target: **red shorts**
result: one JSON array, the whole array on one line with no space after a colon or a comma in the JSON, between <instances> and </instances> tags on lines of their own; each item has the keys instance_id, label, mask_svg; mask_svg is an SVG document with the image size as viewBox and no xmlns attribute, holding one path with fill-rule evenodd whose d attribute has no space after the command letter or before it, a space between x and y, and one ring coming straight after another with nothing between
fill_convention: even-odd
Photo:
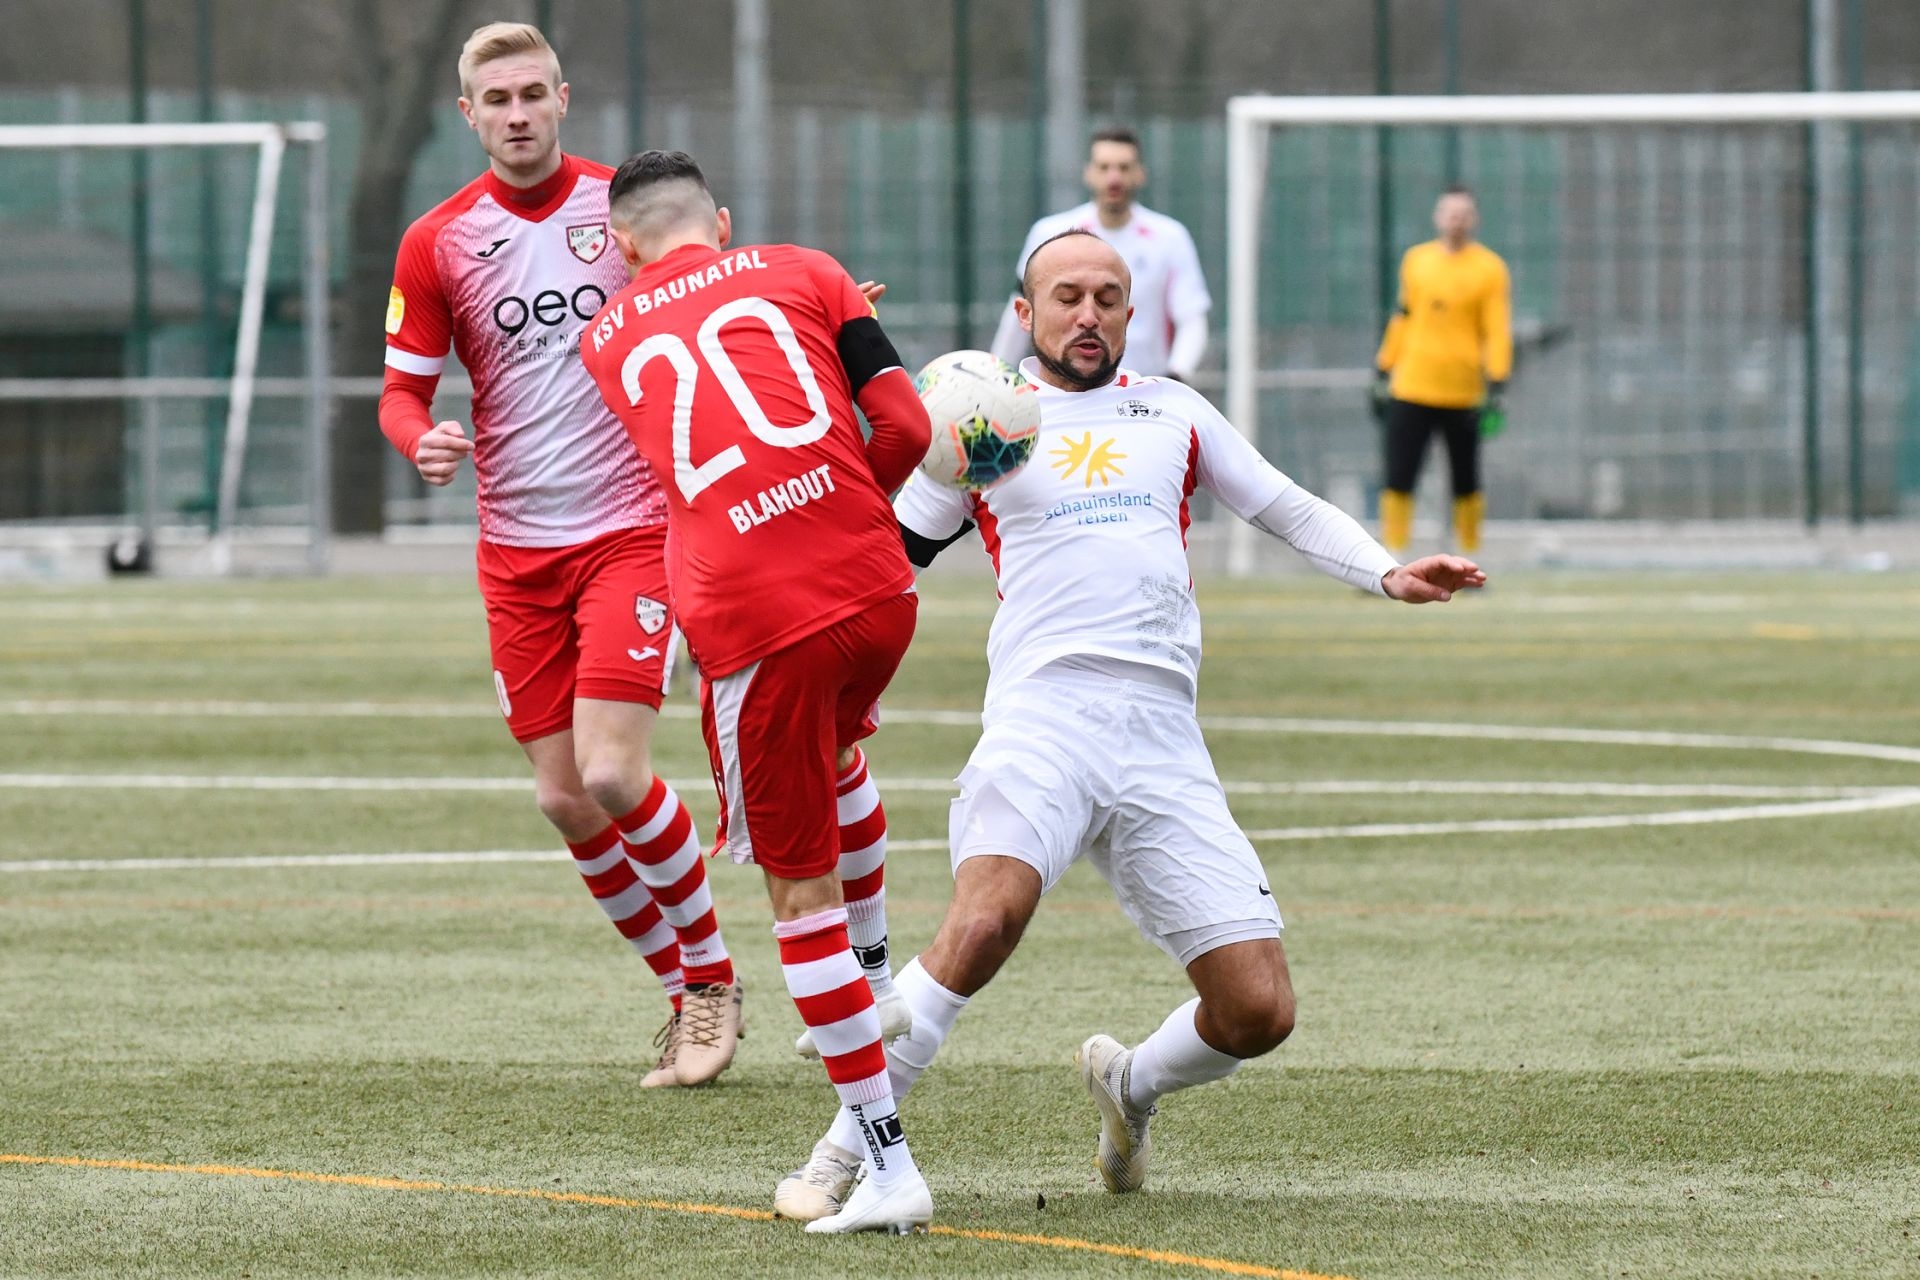
<instances>
[{"instance_id":1,"label":"red shorts","mask_svg":"<svg viewBox=\"0 0 1920 1280\"><path fill-rule=\"evenodd\" d=\"M512 735L522 744L571 727L573 699L590 698L660 707L679 638L668 596L665 562L666 525L613 531L578 545L554 548L522 548L480 541L477 556L478 578L487 616L496 694Z\"/></svg>"},{"instance_id":2,"label":"red shorts","mask_svg":"<svg viewBox=\"0 0 1920 1280\"><path fill-rule=\"evenodd\" d=\"M753 861L782 879L805 879L831 874L837 867L839 832L835 781L837 752L871 735L877 727L877 701L895 672L911 640L917 613L917 596L909 592L874 605L702 687L703 727L721 803L716 849L726 848L737 862Z\"/></svg>"}]
</instances>

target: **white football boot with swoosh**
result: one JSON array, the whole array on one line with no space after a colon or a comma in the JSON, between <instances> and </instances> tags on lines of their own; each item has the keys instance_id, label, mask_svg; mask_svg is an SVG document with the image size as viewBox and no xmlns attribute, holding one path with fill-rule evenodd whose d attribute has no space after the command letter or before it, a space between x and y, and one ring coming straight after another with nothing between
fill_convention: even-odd
<instances>
[{"instance_id":1,"label":"white football boot with swoosh","mask_svg":"<svg viewBox=\"0 0 1920 1280\"><path fill-rule=\"evenodd\" d=\"M1149 1125L1158 1108L1137 1108L1128 1101L1126 1087L1134 1052L1106 1034L1091 1036L1076 1053L1075 1061L1083 1082L1101 1112L1101 1128L1096 1165L1104 1185L1112 1193L1128 1193L1139 1190L1145 1183L1150 1152Z\"/></svg>"}]
</instances>

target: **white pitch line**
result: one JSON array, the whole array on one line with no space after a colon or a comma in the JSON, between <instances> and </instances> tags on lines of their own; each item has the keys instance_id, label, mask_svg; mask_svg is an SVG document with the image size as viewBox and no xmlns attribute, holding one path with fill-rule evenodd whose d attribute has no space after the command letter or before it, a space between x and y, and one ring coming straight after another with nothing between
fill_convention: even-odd
<instances>
[{"instance_id":1,"label":"white pitch line","mask_svg":"<svg viewBox=\"0 0 1920 1280\"><path fill-rule=\"evenodd\" d=\"M296 719L361 718L500 719L497 708L476 704L402 703L365 701L299 702L240 700L13 699L0 702L0 714L20 716L128 716Z\"/></svg>"},{"instance_id":2,"label":"white pitch line","mask_svg":"<svg viewBox=\"0 0 1920 1280\"><path fill-rule=\"evenodd\" d=\"M1810 799L1879 795L1905 789L1893 786L1799 786L1712 783L1672 784L1597 782L1442 780L1393 779L1389 780L1327 780L1296 782L1223 782L1228 793L1275 795L1366 795L1431 794L1461 796L1492 795L1558 797Z\"/></svg>"},{"instance_id":3,"label":"white pitch line","mask_svg":"<svg viewBox=\"0 0 1920 1280\"><path fill-rule=\"evenodd\" d=\"M282 869L286 868L541 862L569 860L570 856L565 850L496 850L467 852L416 851L387 853L296 855L243 855L229 856L0 861L0 873L158 871L226 869Z\"/></svg>"},{"instance_id":4,"label":"white pitch line","mask_svg":"<svg viewBox=\"0 0 1920 1280\"><path fill-rule=\"evenodd\" d=\"M1443 722L1363 721L1330 719L1200 716L1202 728L1216 731L1468 739L1729 750L1761 750L1874 759L1920 764L1920 747L1776 736L1757 736L1529 726L1512 726Z\"/></svg>"},{"instance_id":5,"label":"white pitch line","mask_svg":"<svg viewBox=\"0 0 1920 1280\"><path fill-rule=\"evenodd\" d=\"M1862 796L1799 803L1557 818L1416 823L1387 823L1250 830L1245 834L1254 842L1269 843L1316 840L1612 829L1646 826L1696 825L1764 819L1842 815L1920 806L1920 787ZM499 850L472 852L411 852L309 855L262 855L65 860L0 861L0 874L235 869L286 869L329 867L548 862L568 860L566 852L546 850ZM937 839L890 840L889 852L946 851L948 841Z\"/></svg>"},{"instance_id":6,"label":"white pitch line","mask_svg":"<svg viewBox=\"0 0 1920 1280\"><path fill-rule=\"evenodd\" d=\"M1678 784L1330 780L1287 783L1226 783L1229 792L1276 794L1475 794L1754 798L1811 797L1798 803L1552 818L1278 828L1250 831L1249 838L1264 842L1323 839L1536 832L1702 824L1774 818L1840 815L1920 806L1920 789L1876 787L1789 788L1718 784ZM1496 740L1720 750L1759 750L1920 763L1920 748L1804 738L1431 722L1390 722L1274 717L1202 716L1202 727L1216 731ZM0 715L200 715L272 718L349 717L492 718L488 708L420 703L331 703L17 699L0 702ZM0 871L127 870L371 865L556 860L565 855L535 851L474 852L0 862ZM18 785L256 789L519 790L526 784L515 778L444 779L252 778L242 776L22 774ZM884 714L893 722L970 727L979 724L977 713L940 709L894 709ZM947 779L883 779L883 786L901 790L952 791ZM945 849L944 840L896 840L890 847L903 851ZM662 714L678 719L693 718L695 709L671 704Z\"/></svg>"},{"instance_id":7,"label":"white pitch line","mask_svg":"<svg viewBox=\"0 0 1920 1280\"><path fill-rule=\"evenodd\" d=\"M1758 750L1875 759L1920 764L1920 747L1781 736L1760 736L1466 723L1202 715L1201 727L1213 731L1345 736L1420 737L1724 750ZM233 700L0 699L0 715L27 716L73 715L280 718L497 718L497 709L478 703L449 704L358 701L336 702L292 702ZM978 728L979 712L947 709L883 708L881 722ZM695 707L670 703L660 712L665 719L694 719L699 714Z\"/></svg>"},{"instance_id":8,"label":"white pitch line","mask_svg":"<svg viewBox=\"0 0 1920 1280\"><path fill-rule=\"evenodd\" d=\"M1784 799L1831 799L1882 795L1906 790L1888 786L1792 786L1702 783L1692 784L1384 779L1380 780L1321 780L1296 782L1224 781L1229 794L1284 796L1429 794L1459 796ZM531 788L530 778L490 776L375 776L57 773L0 773L0 790L185 790L440 793L450 792L523 794ZM944 777L876 777L882 791L955 793L955 782ZM668 779L676 790L700 795L711 782L706 778Z\"/></svg>"},{"instance_id":9,"label":"white pitch line","mask_svg":"<svg viewBox=\"0 0 1920 1280\"><path fill-rule=\"evenodd\" d=\"M0 789L183 790L361 792L446 792L531 794L533 784L530 778L496 777L409 777L110 774L81 773L61 774L19 774L0 774ZM710 779L669 779L669 785L681 791L710 786Z\"/></svg>"},{"instance_id":10,"label":"white pitch line","mask_svg":"<svg viewBox=\"0 0 1920 1280\"><path fill-rule=\"evenodd\" d=\"M1297 841L1336 838L1363 838L1542 832L1708 824L1750 820L1839 815L1920 806L1920 789L1902 789L1876 795L1800 803L1683 810L1641 814L1589 815L1557 818L1416 823L1382 823L1342 826L1279 828L1247 831L1246 836L1252 841Z\"/></svg>"},{"instance_id":11,"label":"white pitch line","mask_svg":"<svg viewBox=\"0 0 1920 1280\"><path fill-rule=\"evenodd\" d=\"M425 719L500 719L496 706L479 702L444 703L349 700L332 702L253 700L18 698L0 700L0 715L23 717L65 716L286 719L349 719L372 718ZM879 715L882 722L979 728L981 718L979 712L938 709L883 709ZM662 719L695 720L700 715L696 706L669 702L660 709Z\"/></svg>"}]
</instances>

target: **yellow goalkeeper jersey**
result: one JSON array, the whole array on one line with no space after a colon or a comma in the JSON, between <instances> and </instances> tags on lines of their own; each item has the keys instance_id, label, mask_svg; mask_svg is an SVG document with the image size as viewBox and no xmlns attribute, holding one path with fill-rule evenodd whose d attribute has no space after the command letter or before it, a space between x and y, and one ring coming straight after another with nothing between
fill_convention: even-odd
<instances>
[{"instance_id":1,"label":"yellow goalkeeper jersey","mask_svg":"<svg viewBox=\"0 0 1920 1280\"><path fill-rule=\"evenodd\" d=\"M1511 371L1510 281L1507 267L1497 253L1474 241L1453 252L1436 239L1413 247L1403 257L1400 273L1400 306L1387 326L1376 360L1377 368L1391 373L1391 393L1395 399L1436 408L1469 408L1484 401L1487 381L1504 381Z\"/></svg>"}]
</instances>

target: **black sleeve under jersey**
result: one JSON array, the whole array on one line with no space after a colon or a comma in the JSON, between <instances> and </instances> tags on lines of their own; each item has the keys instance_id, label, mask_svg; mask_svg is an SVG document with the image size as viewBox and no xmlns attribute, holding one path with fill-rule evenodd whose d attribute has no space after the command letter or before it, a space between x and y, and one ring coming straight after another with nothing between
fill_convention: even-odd
<instances>
[{"instance_id":1,"label":"black sleeve under jersey","mask_svg":"<svg viewBox=\"0 0 1920 1280\"><path fill-rule=\"evenodd\" d=\"M877 320L871 317L860 317L843 323L837 338L837 350L850 381L852 393L856 396L872 378L889 369L902 367L898 354Z\"/></svg>"},{"instance_id":2,"label":"black sleeve under jersey","mask_svg":"<svg viewBox=\"0 0 1920 1280\"><path fill-rule=\"evenodd\" d=\"M916 532L903 524L899 526L905 550L909 560L916 568L927 568L941 551L966 535L974 526L972 521L964 521L957 532L944 539L931 538Z\"/></svg>"}]
</instances>

